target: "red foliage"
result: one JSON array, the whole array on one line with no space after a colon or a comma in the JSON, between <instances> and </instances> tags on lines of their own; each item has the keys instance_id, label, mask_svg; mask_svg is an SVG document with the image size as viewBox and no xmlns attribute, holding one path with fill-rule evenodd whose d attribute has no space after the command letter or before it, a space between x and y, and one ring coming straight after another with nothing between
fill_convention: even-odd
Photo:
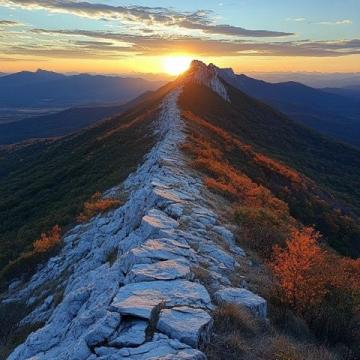
<instances>
[{"instance_id":1,"label":"red foliage","mask_svg":"<svg viewBox=\"0 0 360 360\"><path fill-rule=\"evenodd\" d=\"M60 226L56 225L47 233L42 233L39 239L33 242L33 251L37 253L41 253L46 252L54 247L59 244L61 237L61 230Z\"/></svg>"},{"instance_id":2,"label":"red foliage","mask_svg":"<svg viewBox=\"0 0 360 360\"><path fill-rule=\"evenodd\" d=\"M77 218L78 222L83 222L88 220L92 217L99 213L101 213L105 212L110 209L120 205L121 203L119 199L103 198L101 197L101 193L97 192L91 197L90 201L85 202L83 211Z\"/></svg>"},{"instance_id":3,"label":"red foliage","mask_svg":"<svg viewBox=\"0 0 360 360\"><path fill-rule=\"evenodd\" d=\"M291 237L286 244L286 248L274 247L273 257L273 261L270 266L274 275L277 280L281 290L281 294L283 302L291 306L299 313L304 313L313 307L322 303L326 295L335 289L348 293L355 293L359 294L360 288L360 261L342 257L328 252L319 246L318 242L319 234L315 232L312 228L306 228L301 231L293 231Z\"/></svg>"},{"instance_id":4,"label":"red foliage","mask_svg":"<svg viewBox=\"0 0 360 360\"><path fill-rule=\"evenodd\" d=\"M274 250L274 260L270 266L280 286L282 294L282 300L294 308L299 312L303 312L310 306L315 305L320 303L326 294L327 273L325 252L319 247L317 243L319 235L311 228L305 228L303 231L293 230L290 240L287 241L285 250L275 245Z\"/></svg>"}]
</instances>

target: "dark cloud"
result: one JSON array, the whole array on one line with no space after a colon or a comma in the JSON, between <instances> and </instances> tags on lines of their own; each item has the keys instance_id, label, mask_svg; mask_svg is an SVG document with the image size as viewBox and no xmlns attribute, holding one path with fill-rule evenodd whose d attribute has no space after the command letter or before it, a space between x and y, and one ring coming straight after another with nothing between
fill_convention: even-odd
<instances>
[{"instance_id":1,"label":"dark cloud","mask_svg":"<svg viewBox=\"0 0 360 360\"><path fill-rule=\"evenodd\" d=\"M206 10L200 10L191 13L187 12L182 12L160 7L128 6L116 6L94 3L65 0L0 0L0 5L13 5L31 9L45 9L50 11L70 13L79 16L106 20L117 19L132 22L136 22L151 26L152 25L177 26L182 28L202 31L208 34L229 35L233 36L254 37L280 37L293 35L293 33L263 30L250 30L235 26L227 25L214 25L211 20L210 16L211 12Z\"/></svg>"},{"instance_id":2,"label":"dark cloud","mask_svg":"<svg viewBox=\"0 0 360 360\"><path fill-rule=\"evenodd\" d=\"M20 25L20 23L16 21L8 20L0 20L0 26L15 26Z\"/></svg>"},{"instance_id":3,"label":"dark cloud","mask_svg":"<svg viewBox=\"0 0 360 360\"><path fill-rule=\"evenodd\" d=\"M143 55L161 55L165 53L185 51L203 56L301 56L324 57L335 57L360 53L360 40L356 39L346 41L318 42L305 41L291 42L252 42L241 40L221 40L207 39L187 36L169 37L165 38L158 35L144 36L146 35L135 35L97 31L75 30L57 30L35 29L32 32L50 35L53 34L57 35L78 36L86 37L96 39L100 41L108 41L128 43L131 47L125 47L121 46L117 48L113 47L113 51L119 51L132 52ZM107 44L106 47L111 49Z\"/></svg>"},{"instance_id":4,"label":"dark cloud","mask_svg":"<svg viewBox=\"0 0 360 360\"><path fill-rule=\"evenodd\" d=\"M277 37L295 35L292 33L282 32L262 30L250 30L239 27L227 25L217 25L201 24L188 21L185 20L180 23L179 22L179 26L189 29L201 30L208 34L215 34L236 36L251 37Z\"/></svg>"}]
</instances>

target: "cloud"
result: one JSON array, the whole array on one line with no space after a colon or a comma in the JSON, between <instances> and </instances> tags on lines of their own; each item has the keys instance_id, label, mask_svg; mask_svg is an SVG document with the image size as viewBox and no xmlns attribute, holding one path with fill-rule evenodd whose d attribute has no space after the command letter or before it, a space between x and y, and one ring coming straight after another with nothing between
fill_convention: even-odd
<instances>
[{"instance_id":1,"label":"cloud","mask_svg":"<svg viewBox=\"0 0 360 360\"><path fill-rule=\"evenodd\" d=\"M31 31L40 34L50 36L52 35L56 36L61 35L71 37L83 37L91 39L90 41L78 43L78 39L74 44L84 46L86 45L87 49L98 50L123 54L122 53L144 55L161 55L165 53L176 52L185 52L196 54L200 56L299 56L326 57L335 57L356 54L360 53L360 39L333 41L318 41L260 42L240 40L222 40L184 36L162 37L158 35L144 36L110 32L79 30L57 30L35 29ZM112 42L112 46L108 45Z\"/></svg>"},{"instance_id":2,"label":"cloud","mask_svg":"<svg viewBox=\"0 0 360 360\"><path fill-rule=\"evenodd\" d=\"M0 27L3 26L7 26L11 27L12 26L17 26L22 24L16 21L8 20L0 20Z\"/></svg>"},{"instance_id":3,"label":"cloud","mask_svg":"<svg viewBox=\"0 0 360 360\"><path fill-rule=\"evenodd\" d=\"M219 25L213 24L212 20L210 16L212 12L207 10L199 10L195 12L182 12L160 7L128 6L117 6L95 3L66 0L0 0L0 5L9 6L16 6L28 9L41 9L53 12L67 13L78 16L104 20L119 20L130 23L138 23L149 26L156 25L177 27L194 30L200 30L207 34L225 35L251 37L280 37L293 35L293 33L263 30L250 30L235 26L223 24Z\"/></svg>"},{"instance_id":4,"label":"cloud","mask_svg":"<svg viewBox=\"0 0 360 360\"><path fill-rule=\"evenodd\" d=\"M201 30L205 33L210 34L214 34L227 35L249 37L278 37L294 35L293 33L263 30L251 30L245 29L241 27L237 27L228 25L214 25L202 24L190 22L185 20L179 23L179 26L184 28L197 30Z\"/></svg>"},{"instance_id":5,"label":"cloud","mask_svg":"<svg viewBox=\"0 0 360 360\"><path fill-rule=\"evenodd\" d=\"M348 25L352 24L352 20L348 19L342 19L344 20L339 20L331 22L332 21L325 21L319 22L316 24L323 25Z\"/></svg>"},{"instance_id":6,"label":"cloud","mask_svg":"<svg viewBox=\"0 0 360 360\"><path fill-rule=\"evenodd\" d=\"M288 18L285 20L289 21L300 22L305 22L306 20L306 18L302 17L298 17L296 18Z\"/></svg>"}]
</instances>

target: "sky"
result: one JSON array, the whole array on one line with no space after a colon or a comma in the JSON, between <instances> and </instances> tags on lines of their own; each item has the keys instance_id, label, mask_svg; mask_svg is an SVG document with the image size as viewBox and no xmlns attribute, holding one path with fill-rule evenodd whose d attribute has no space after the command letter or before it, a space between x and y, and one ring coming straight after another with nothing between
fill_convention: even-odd
<instances>
[{"instance_id":1,"label":"sky","mask_svg":"<svg viewBox=\"0 0 360 360\"><path fill-rule=\"evenodd\" d=\"M198 59L225 67L231 67L238 72L360 72L360 0L184 0L178 1L162 0L156 1L90 0L86 1L70 0L0 0L0 72L43 69L66 72L125 73L160 73L169 70L169 59ZM170 65L179 63L170 61Z\"/></svg>"}]
</instances>

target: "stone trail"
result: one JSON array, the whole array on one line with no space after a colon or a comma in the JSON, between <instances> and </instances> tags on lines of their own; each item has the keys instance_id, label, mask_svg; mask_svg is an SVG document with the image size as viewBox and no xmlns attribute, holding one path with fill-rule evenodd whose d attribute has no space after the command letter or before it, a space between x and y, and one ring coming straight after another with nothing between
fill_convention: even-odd
<instances>
[{"instance_id":1,"label":"stone trail","mask_svg":"<svg viewBox=\"0 0 360 360\"><path fill-rule=\"evenodd\" d=\"M9 360L42 359L90 359L126 359L139 360L162 359L205 359L205 355L198 350L199 345L210 338L212 323L211 312L214 307L209 292L217 291L214 298L220 302L229 302L247 306L260 316L266 317L266 301L246 290L231 288L229 275L239 267L237 258L246 254L236 245L233 234L221 224L214 210L209 206L200 177L190 169L188 162L177 146L185 139L184 127L177 104L180 88L167 95L162 104L161 115L153 127L160 139L137 171L129 176L125 183L108 191L105 195L109 196L123 190L129 193L128 201L122 206L106 214L100 215L85 224L78 225L66 234L62 251L35 274L27 284L12 283L6 301L24 300L29 304L39 304L23 323L36 322L39 318L45 321L45 326L33 333L10 355ZM193 267L203 267L210 276L207 288L194 278ZM111 264L107 261L109 253L116 251L117 259ZM214 238L221 239L222 245Z\"/></svg>"}]
</instances>

